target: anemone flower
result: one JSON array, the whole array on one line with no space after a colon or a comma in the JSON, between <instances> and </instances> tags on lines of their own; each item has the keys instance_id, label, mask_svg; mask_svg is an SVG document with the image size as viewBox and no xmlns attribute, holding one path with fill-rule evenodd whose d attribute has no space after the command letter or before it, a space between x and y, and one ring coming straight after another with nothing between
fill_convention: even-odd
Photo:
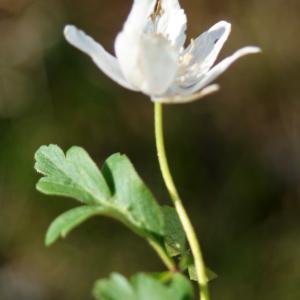
<instances>
[{"instance_id":1,"label":"anemone flower","mask_svg":"<svg viewBox=\"0 0 300 300\"><path fill-rule=\"evenodd\" d=\"M192 101L218 90L218 85L212 83L219 76L233 63L242 56L260 52L260 48L251 46L242 48L229 57L214 65L221 50L231 31L231 24L225 21L220 21L198 37L190 42L189 46L185 47L187 22L187 18L184 11L177 0L134 0L132 8L122 30L116 37L114 46L115 50L115 56L107 52L100 44L73 25L67 25L63 31L68 42L91 57L95 64L108 76L122 86L128 89L141 92L149 96L153 102L172 103L182 103Z\"/></svg>"}]
</instances>

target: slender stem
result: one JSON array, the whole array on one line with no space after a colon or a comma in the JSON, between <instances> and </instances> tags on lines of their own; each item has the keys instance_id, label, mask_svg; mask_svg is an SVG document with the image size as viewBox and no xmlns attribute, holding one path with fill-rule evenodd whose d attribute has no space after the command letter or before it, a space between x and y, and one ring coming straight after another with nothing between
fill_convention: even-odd
<instances>
[{"instance_id":1,"label":"slender stem","mask_svg":"<svg viewBox=\"0 0 300 300\"><path fill-rule=\"evenodd\" d=\"M169 271L174 272L176 271L176 265L174 261L169 257L159 244L154 241L149 239L148 241L149 243L156 252L163 262Z\"/></svg>"},{"instance_id":2,"label":"slender stem","mask_svg":"<svg viewBox=\"0 0 300 300\"><path fill-rule=\"evenodd\" d=\"M197 238L195 231L181 200L170 171L166 154L164 141L163 128L163 109L161 103L155 103L155 131L156 143L158 158L162 175L166 186L170 196L173 202L178 214L187 237L194 259L196 272L200 289L200 300L208 300L210 299L209 295L208 284L204 261L200 245Z\"/></svg>"}]
</instances>

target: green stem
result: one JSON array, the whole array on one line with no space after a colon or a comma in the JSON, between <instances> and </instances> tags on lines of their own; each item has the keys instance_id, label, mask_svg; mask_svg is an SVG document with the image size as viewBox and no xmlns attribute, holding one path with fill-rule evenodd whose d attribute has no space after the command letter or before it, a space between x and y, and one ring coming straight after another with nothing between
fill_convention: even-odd
<instances>
[{"instance_id":1,"label":"green stem","mask_svg":"<svg viewBox=\"0 0 300 300\"><path fill-rule=\"evenodd\" d=\"M158 243L153 240L148 239L150 240L148 240L149 243L156 252L163 262L169 271L174 272L177 270L175 262L171 259Z\"/></svg>"},{"instance_id":2,"label":"green stem","mask_svg":"<svg viewBox=\"0 0 300 300\"><path fill-rule=\"evenodd\" d=\"M208 283L204 261L200 245L197 238L195 231L181 200L170 171L166 154L164 141L163 128L163 109L161 103L155 103L155 133L156 143L158 158L162 175L167 189L176 209L187 237L194 259L196 272L200 289L200 300L208 300L211 298L209 296Z\"/></svg>"}]
</instances>

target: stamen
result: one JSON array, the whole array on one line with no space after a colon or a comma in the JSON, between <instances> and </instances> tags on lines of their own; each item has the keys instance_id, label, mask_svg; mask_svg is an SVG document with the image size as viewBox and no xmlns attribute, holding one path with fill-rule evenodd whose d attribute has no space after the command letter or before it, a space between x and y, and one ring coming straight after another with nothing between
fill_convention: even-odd
<instances>
[{"instance_id":1,"label":"stamen","mask_svg":"<svg viewBox=\"0 0 300 300\"><path fill-rule=\"evenodd\" d=\"M154 12L152 13L151 17L153 20L160 15L164 14L163 13L162 4L161 5L161 0L158 0L155 6Z\"/></svg>"},{"instance_id":2,"label":"stamen","mask_svg":"<svg viewBox=\"0 0 300 300\"><path fill-rule=\"evenodd\" d=\"M195 40L192 38L190 41L190 43L191 47L190 52L194 49L195 45Z\"/></svg>"},{"instance_id":3,"label":"stamen","mask_svg":"<svg viewBox=\"0 0 300 300\"><path fill-rule=\"evenodd\" d=\"M162 12L162 7L161 0L158 0L156 4L155 13L156 15L160 14L161 10Z\"/></svg>"}]
</instances>

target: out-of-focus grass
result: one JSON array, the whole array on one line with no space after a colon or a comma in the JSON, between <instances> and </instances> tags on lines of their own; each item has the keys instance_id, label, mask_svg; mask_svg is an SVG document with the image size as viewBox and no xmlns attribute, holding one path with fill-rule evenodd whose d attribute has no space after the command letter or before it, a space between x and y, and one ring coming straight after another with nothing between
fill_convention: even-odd
<instances>
[{"instance_id":1,"label":"out-of-focus grass","mask_svg":"<svg viewBox=\"0 0 300 300\"><path fill-rule=\"evenodd\" d=\"M94 280L115 270L128 275L139 270L156 271L164 268L144 242L113 221L105 219L92 220L77 230L65 241L61 241L47 250L43 245L44 234L49 223L56 215L76 204L70 200L43 196L35 191L34 186L38 177L33 170L33 154L41 144L56 143L66 148L74 144L85 147L99 164L112 152L125 152L134 162L138 170L160 201L167 204L168 200L157 166L153 138L152 104L145 96L124 90L100 73L87 57L72 48L62 38L62 25L71 22L83 28L104 44L107 49L113 50L113 38L121 27L131 2L122 0L111 2L97 0L81 1L59 1L7 0L0 3L0 195L0 300L24 299L37 300L49 299L66 300L89 299L90 289ZM220 276L211 285L213 299L275 299L293 300L300 298L299 181L300 174L299 129L299 67L300 63L298 30L300 25L298 0L208 1L187 1L181 1L189 16L189 37L195 36L220 19L227 19L233 23L233 33L223 52L222 57L243 45L252 44L260 46L264 51L262 55L241 60L220 79L222 90L217 94L194 104L166 108L166 128L168 152L176 181L201 238L208 263Z\"/></svg>"}]
</instances>

